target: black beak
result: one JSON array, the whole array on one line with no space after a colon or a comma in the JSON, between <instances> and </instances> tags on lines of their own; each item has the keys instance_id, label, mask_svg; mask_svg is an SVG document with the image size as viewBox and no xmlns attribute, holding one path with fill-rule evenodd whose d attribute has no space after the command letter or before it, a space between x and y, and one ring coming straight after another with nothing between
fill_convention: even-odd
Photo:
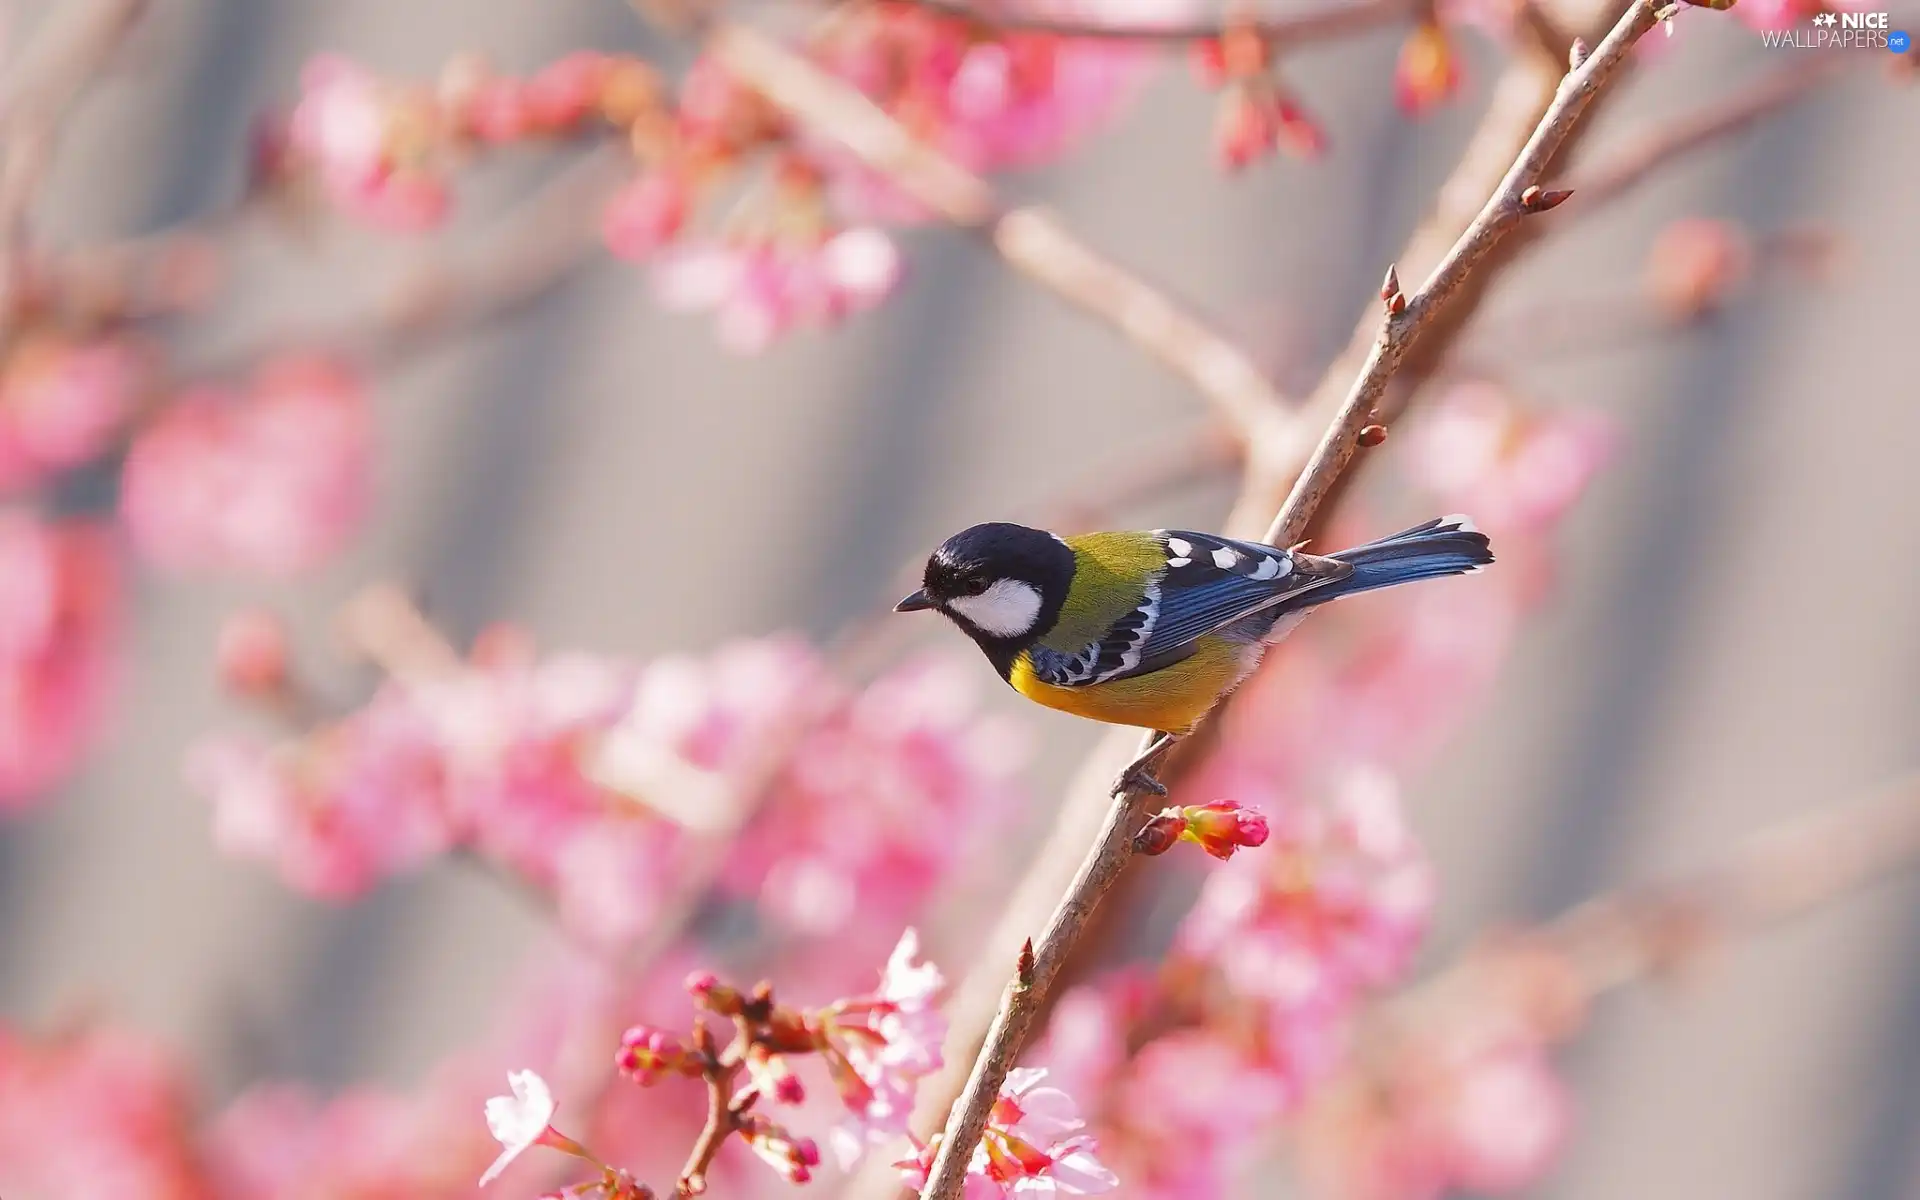
<instances>
[{"instance_id":1,"label":"black beak","mask_svg":"<svg viewBox=\"0 0 1920 1200\"><path fill-rule=\"evenodd\" d=\"M924 590L917 590L896 604L894 608L894 612L910 612L927 610L936 607L935 602L928 598Z\"/></svg>"}]
</instances>

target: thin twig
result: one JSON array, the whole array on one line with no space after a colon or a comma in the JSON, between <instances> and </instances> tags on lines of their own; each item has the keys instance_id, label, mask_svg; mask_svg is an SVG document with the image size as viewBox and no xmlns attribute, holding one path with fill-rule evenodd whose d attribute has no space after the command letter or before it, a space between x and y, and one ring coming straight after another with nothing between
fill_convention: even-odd
<instances>
[{"instance_id":1,"label":"thin twig","mask_svg":"<svg viewBox=\"0 0 1920 1200\"><path fill-rule=\"evenodd\" d=\"M1673 881L1625 890L1588 901L1555 920L1543 932L1547 943L1565 960L1576 965L1589 994L1623 986L1645 976L1668 970L1705 936L1776 924L1800 916L1833 898L1868 886L1912 867L1920 857L1920 776L1908 776L1848 802L1829 805L1747 838L1707 869Z\"/></svg>"},{"instance_id":2,"label":"thin twig","mask_svg":"<svg viewBox=\"0 0 1920 1200\"><path fill-rule=\"evenodd\" d=\"M1658 126L1588 170L1576 172L1572 186L1580 199L1578 211L1584 216L1622 197L1668 164L1708 144L1737 134L1799 101L1820 86L1845 74L1854 65L1847 55L1809 55L1803 63L1771 73L1743 90L1726 96L1694 115Z\"/></svg>"},{"instance_id":3,"label":"thin twig","mask_svg":"<svg viewBox=\"0 0 1920 1200\"><path fill-rule=\"evenodd\" d=\"M67 7L49 16L37 36L0 88L0 139L4 139L4 152L0 154L0 314L10 322L27 270L29 213L52 159L55 140L69 111L143 14L147 0L98 0L79 8Z\"/></svg>"},{"instance_id":4,"label":"thin twig","mask_svg":"<svg viewBox=\"0 0 1920 1200\"><path fill-rule=\"evenodd\" d=\"M709 35L708 48L717 61L806 126L835 139L896 186L955 225L978 232L1014 267L1067 301L1111 325L1148 354L1197 388L1249 441L1257 441L1276 425L1288 425L1286 401L1247 354L1156 287L1078 239L1050 214L1033 206L1003 210L991 186L918 140L857 89L837 79L776 40L745 26L722 22Z\"/></svg>"},{"instance_id":5,"label":"thin twig","mask_svg":"<svg viewBox=\"0 0 1920 1200\"><path fill-rule=\"evenodd\" d=\"M1302 533L1357 449L1359 434L1405 353L1443 311L1468 276L1509 230L1525 217L1551 208L1555 200L1538 192L1538 180L1593 98L1625 61L1632 44L1656 23L1656 0L1635 0L1604 40L1567 73L1530 138L1467 229L1412 298L1403 297L1391 273L1382 294L1387 310L1363 369L1268 530L1267 543L1286 545ZM1100 900L1130 859L1132 830L1141 797L1125 789L1111 806L1099 835L1035 947L1033 972L1009 985L966 1084L950 1116L923 1195L924 1200L953 1200L961 1194L971 1156L985 1129L993 1105L1053 981Z\"/></svg>"},{"instance_id":6,"label":"thin twig","mask_svg":"<svg viewBox=\"0 0 1920 1200\"><path fill-rule=\"evenodd\" d=\"M1596 93L1626 61L1627 51L1656 21L1653 0L1637 0L1597 48L1565 76L1534 133L1497 188L1462 235L1420 288L1404 301L1389 300L1371 351L1335 418L1262 539L1272 545L1288 545L1300 539L1319 506L1356 452L1360 430L1373 421L1374 410L1402 359L1434 321L1474 269L1512 228L1530 215L1550 209L1557 201L1537 188L1554 156ZM1382 296L1399 294L1397 283Z\"/></svg>"},{"instance_id":7,"label":"thin twig","mask_svg":"<svg viewBox=\"0 0 1920 1200\"><path fill-rule=\"evenodd\" d=\"M1231 29L1251 29L1275 44L1290 48L1308 42L1328 40L1357 33L1409 17L1416 9L1411 0L1351 0L1288 14L1237 13L1219 19L1168 24L1127 24L1078 21L1032 14L966 0L898 0L914 7L989 27L1000 32L1031 33L1090 40L1117 40L1153 43L1185 43L1215 39Z\"/></svg>"},{"instance_id":8,"label":"thin twig","mask_svg":"<svg viewBox=\"0 0 1920 1200\"><path fill-rule=\"evenodd\" d=\"M436 345L451 335L470 333L515 312L559 285L589 259L599 244L595 214L625 172L628 159L625 150L610 144L568 164L480 233L455 245L430 248L405 267L382 293L338 316L271 329L237 348L189 366L196 377L222 377L243 373L263 358L291 345L346 356L370 367L381 367Z\"/></svg>"},{"instance_id":9,"label":"thin twig","mask_svg":"<svg viewBox=\"0 0 1920 1200\"><path fill-rule=\"evenodd\" d=\"M1543 975L1559 1009L1580 1009L1599 995L1646 980L1670 976L1719 940L1801 917L1827 903L1912 869L1920 858L1920 775L1908 775L1845 801L1833 803L1748 836L1705 866L1662 881L1625 887L1591 898L1539 927L1504 935L1387 1001L1369 1016L1362 1032L1367 1042L1392 1044L1407 1030L1444 1026L1460 1011L1503 1011L1542 987ZM1361 1070L1373 1070L1392 1059L1363 1054L1355 1061Z\"/></svg>"}]
</instances>

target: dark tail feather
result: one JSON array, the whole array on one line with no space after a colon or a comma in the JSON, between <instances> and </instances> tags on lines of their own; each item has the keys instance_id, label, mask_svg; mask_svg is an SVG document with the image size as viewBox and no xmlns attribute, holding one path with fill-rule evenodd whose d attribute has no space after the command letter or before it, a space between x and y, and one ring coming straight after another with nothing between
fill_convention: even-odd
<instances>
[{"instance_id":1,"label":"dark tail feather","mask_svg":"<svg viewBox=\"0 0 1920 1200\"><path fill-rule=\"evenodd\" d=\"M1313 596L1315 603L1412 581L1475 572L1494 561L1487 536L1479 532L1464 514L1443 517L1379 540L1330 555L1333 559L1353 565L1355 573Z\"/></svg>"}]
</instances>

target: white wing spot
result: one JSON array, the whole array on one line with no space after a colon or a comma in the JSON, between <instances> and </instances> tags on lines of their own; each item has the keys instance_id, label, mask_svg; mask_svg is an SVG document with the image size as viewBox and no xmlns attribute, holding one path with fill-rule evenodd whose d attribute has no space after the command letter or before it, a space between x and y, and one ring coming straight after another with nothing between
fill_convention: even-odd
<instances>
[{"instance_id":1,"label":"white wing spot","mask_svg":"<svg viewBox=\"0 0 1920 1200\"><path fill-rule=\"evenodd\" d=\"M1262 560L1250 577L1255 581L1265 581L1278 577L1289 568L1290 564L1278 558L1271 556L1263 556Z\"/></svg>"},{"instance_id":2,"label":"white wing spot","mask_svg":"<svg viewBox=\"0 0 1920 1200\"><path fill-rule=\"evenodd\" d=\"M1212 559L1216 566L1223 570L1230 570L1238 560L1239 556L1233 549L1225 547L1215 549L1212 553Z\"/></svg>"},{"instance_id":3,"label":"white wing spot","mask_svg":"<svg viewBox=\"0 0 1920 1200\"><path fill-rule=\"evenodd\" d=\"M1168 566L1171 568L1178 568L1188 566L1193 560L1189 557L1182 557L1173 558L1168 560Z\"/></svg>"},{"instance_id":4,"label":"white wing spot","mask_svg":"<svg viewBox=\"0 0 1920 1200\"><path fill-rule=\"evenodd\" d=\"M1170 537L1167 542L1168 548L1174 555L1182 559L1190 560L1192 549L1191 543L1182 538ZM1182 561L1173 565L1186 565Z\"/></svg>"}]
</instances>

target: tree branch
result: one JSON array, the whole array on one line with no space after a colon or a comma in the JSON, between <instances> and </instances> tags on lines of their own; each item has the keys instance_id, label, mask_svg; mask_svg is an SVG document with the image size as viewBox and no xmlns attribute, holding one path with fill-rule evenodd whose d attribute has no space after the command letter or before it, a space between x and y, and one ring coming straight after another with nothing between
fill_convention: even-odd
<instances>
[{"instance_id":1,"label":"tree branch","mask_svg":"<svg viewBox=\"0 0 1920 1200\"><path fill-rule=\"evenodd\" d=\"M97 0L78 9L70 6L51 14L0 89L0 137L6 146L0 156L0 320L10 325L26 281L30 208L52 160L54 143L68 112L146 10L146 0Z\"/></svg>"},{"instance_id":2,"label":"tree branch","mask_svg":"<svg viewBox=\"0 0 1920 1200\"><path fill-rule=\"evenodd\" d=\"M1579 213L1587 215L1627 194L1666 165L1706 145L1744 131L1802 99L1818 87L1843 75L1853 64L1846 55L1810 55L1804 63L1776 71L1695 114L1655 128L1589 170L1575 173L1573 189L1580 197Z\"/></svg>"},{"instance_id":3,"label":"tree branch","mask_svg":"<svg viewBox=\"0 0 1920 1200\"><path fill-rule=\"evenodd\" d=\"M1268 530L1267 542L1285 545L1302 533L1356 451L1360 431L1408 350L1437 321L1473 271L1521 219L1548 210L1559 201L1539 190L1538 182L1596 94L1620 68L1634 42L1656 23L1656 0L1635 0L1591 55L1579 49L1535 129L1484 205L1413 297L1404 297L1391 270L1381 293L1387 309L1362 370ZM950 1118L923 1194L924 1200L955 1200L963 1190L968 1165L1008 1071L1012 1068L1049 988L1099 902L1128 863L1139 795L1124 788L1111 806L1095 844L1035 946L1033 972L1009 986Z\"/></svg>"},{"instance_id":4,"label":"tree branch","mask_svg":"<svg viewBox=\"0 0 1920 1200\"><path fill-rule=\"evenodd\" d=\"M1830 804L1747 837L1708 865L1664 881L1626 887L1594 897L1539 927L1503 936L1379 1006L1361 1032L1370 1044L1391 1047L1405 1032L1445 1026L1460 1012L1507 1011L1546 991L1556 1009L1576 1012L1603 993L1674 972L1718 939L1794 919L1842 896L1879 883L1920 863L1920 775L1908 775L1850 800ZM1392 1055L1359 1055L1353 1062L1362 1073L1392 1067Z\"/></svg>"},{"instance_id":5,"label":"tree branch","mask_svg":"<svg viewBox=\"0 0 1920 1200\"><path fill-rule=\"evenodd\" d=\"M1319 506L1356 452L1360 430L1374 420L1374 412L1402 359L1433 324L1476 267L1514 226L1528 216L1547 211L1566 197L1566 193L1543 193L1537 185L1592 99L1625 62L1629 48L1656 23L1653 0L1636 0L1594 52L1582 59L1576 42L1575 65L1563 78L1538 126L1490 198L1424 283L1411 297L1404 297L1391 268L1381 294L1387 308L1367 358L1328 430L1267 530L1264 542L1286 546L1301 539Z\"/></svg>"},{"instance_id":6,"label":"tree branch","mask_svg":"<svg viewBox=\"0 0 1920 1200\"><path fill-rule=\"evenodd\" d=\"M1410 17L1417 7L1409 0L1351 0L1287 15L1236 14L1215 20L1162 25L1127 25L1085 22L1001 11L964 0L896 0L913 7L989 27L1002 33L1030 33L1089 40L1121 40L1134 42L1181 43L1215 39L1232 29L1251 29L1280 46L1290 48L1307 42L1328 40L1360 32Z\"/></svg>"},{"instance_id":7,"label":"tree branch","mask_svg":"<svg viewBox=\"0 0 1920 1200\"><path fill-rule=\"evenodd\" d=\"M729 70L807 126L837 140L906 193L957 226L980 233L1010 265L1074 305L1110 325L1160 363L1193 385L1251 442L1290 422L1284 399L1246 353L1157 288L1082 242L1049 214L1032 206L1003 211L990 185L916 139L865 96L770 37L738 24L721 23L709 34L708 49Z\"/></svg>"}]
</instances>

